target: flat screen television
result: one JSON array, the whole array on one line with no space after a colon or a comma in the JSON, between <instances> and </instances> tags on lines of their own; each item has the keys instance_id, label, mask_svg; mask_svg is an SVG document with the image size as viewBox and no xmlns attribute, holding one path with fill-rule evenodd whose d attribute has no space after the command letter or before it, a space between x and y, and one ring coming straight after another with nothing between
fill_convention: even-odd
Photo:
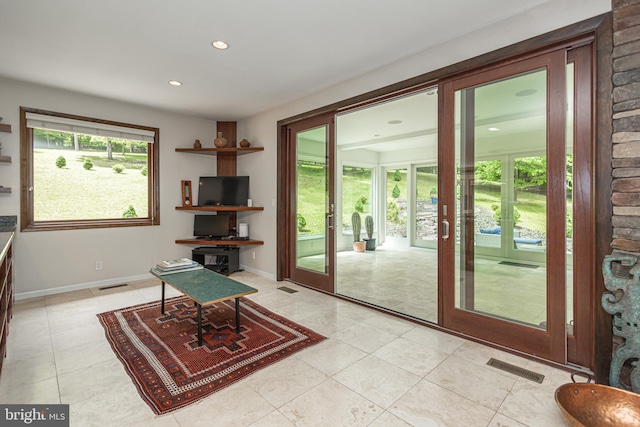
<instances>
[{"instance_id":1,"label":"flat screen television","mask_svg":"<svg viewBox=\"0 0 640 427\"><path fill-rule=\"evenodd\" d=\"M204 238L215 239L229 236L229 230L230 222L229 215L220 214L222 215L194 215L194 231L193 233L196 238Z\"/></svg>"},{"instance_id":2,"label":"flat screen television","mask_svg":"<svg viewBox=\"0 0 640 427\"><path fill-rule=\"evenodd\" d=\"M198 202L198 206L246 206L249 195L249 176L216 176L212 177L200 177L199 181Z\"/></svg>"}]
</instances>

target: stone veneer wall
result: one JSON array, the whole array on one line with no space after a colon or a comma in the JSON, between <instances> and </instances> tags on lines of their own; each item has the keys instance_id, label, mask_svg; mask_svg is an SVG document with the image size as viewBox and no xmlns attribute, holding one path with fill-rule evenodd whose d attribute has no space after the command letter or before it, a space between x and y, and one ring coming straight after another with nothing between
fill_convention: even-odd
<instances>
[{"instance_id":1,"label":"stone veneer wall","mask_svg":"<svg viewBox=\"0 0 640 427\"><path fill-rule=\"evenodd\" d=\"M640 256L640 0L612 0L613 20L613 50L612 55L613 77L613 146L612 173L613 235L612 248L614 253L622 251Z\"/></svg>"}]
</instances>

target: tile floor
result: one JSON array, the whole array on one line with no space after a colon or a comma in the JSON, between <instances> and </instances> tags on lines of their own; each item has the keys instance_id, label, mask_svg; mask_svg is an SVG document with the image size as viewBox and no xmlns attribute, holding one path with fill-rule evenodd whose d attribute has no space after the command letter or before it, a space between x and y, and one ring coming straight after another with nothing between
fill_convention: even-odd
<instances>
[{"instance_id":1,"label":"tile floor","mask_svg":"<svg viewBox=\"0 0 640 427\"><path fill-rule=\"evenodd\" d=\"M107 291L87 290L21 301L15 303L7 354L0 380L0 403L70 403L71 426L137 426L254 426L332 426L563 426L562 421L554 400L555 387L570 381L569 373L455 337L364 307L288 283L280 283L245 272L234 274L233 278L260 289L250 298L266 307L325 335L328 339L263 370L193 405L157 418L142 400L106 340L95 314L160 298L160 285L156 279L132 283L128 286ZM544 382L539 384L487 366L486 362L492 357L544 374ZM279 285L299 291L291 294L278 290Z\"/></svg>"},{"instance_id":2,"label":"tile floor","mask_svg":"<svg viewBox=\"0 0 640 427\"><path fill-rule=\"evenodd\" d=\"M437 324L438 315L437 298L438 300L437 251L432 249L399 247L385 244L372 251L361 253L350 251L343 251L337 253L336 280L337 293ZM543 264L539 266L525 261L520 262L533 268L500 264L500 260L477 256L474 262L475 274L475 310L480 312L536 327L546 320L546 269ZM567 286L567 301L572 301L572 286ZM572 318L572 306L568 303L567 324ZM570 271L567 271L569 284L572 280ZM459 275L459 266L454 269ZM455 293L459 293L458 286Z\"/></svg>"}]
</instances>

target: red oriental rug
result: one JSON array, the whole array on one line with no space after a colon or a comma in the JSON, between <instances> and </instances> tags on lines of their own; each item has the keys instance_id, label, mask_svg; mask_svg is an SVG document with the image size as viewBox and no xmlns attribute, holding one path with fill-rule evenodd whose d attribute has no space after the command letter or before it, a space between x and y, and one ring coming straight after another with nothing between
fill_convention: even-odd
<instances>
[{"instance_id":1,"label":"red oriental rug","mask_svg":"<svg viewBox=\"0 0 640 427\"><path fill-rule=\"evenodd\" d=\"M98 318L105 329L107 339L146 403L159 415L173 411L202 399L247 376L296 352L325 339L325 337L272 312L246 298L241 298L241 334L235 334L235 300L202 307L203 346L198 348L196 310L192 301L186 297L168 298L165 303L165 314L161 314L160 301L135 306L98 314Z\"/></svg>"}]
</instances>

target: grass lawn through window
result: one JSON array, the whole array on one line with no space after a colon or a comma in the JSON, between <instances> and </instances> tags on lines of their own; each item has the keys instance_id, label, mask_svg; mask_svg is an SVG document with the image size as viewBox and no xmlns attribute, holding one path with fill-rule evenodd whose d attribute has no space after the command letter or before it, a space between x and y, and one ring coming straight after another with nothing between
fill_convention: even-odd
<instances>
[{"instance_id":1,"label":"grass lawn through window","mask_svg":"<svg viewBox=\"0 0 640 427\"><path fill-rule=\"evenodd\" d=\"M141 174L142 168L147 165L147 153L129 154L113 153L113 161L108 161L106 152L94 151L76 151L68 149L50 149L36 148L34 152L34 220L40 221L99 219L109 219L122 218L123 213L132 205L139 217L147 217L148 209L148 177ZM66 158L66 166L61 168L56 167L56 160L60 155ZM95 164L91 170L86 170L82 165L87 157ZM127 168L121 173L116 173L111 167L119 163Z\"/></svg>"}]
</instances>

